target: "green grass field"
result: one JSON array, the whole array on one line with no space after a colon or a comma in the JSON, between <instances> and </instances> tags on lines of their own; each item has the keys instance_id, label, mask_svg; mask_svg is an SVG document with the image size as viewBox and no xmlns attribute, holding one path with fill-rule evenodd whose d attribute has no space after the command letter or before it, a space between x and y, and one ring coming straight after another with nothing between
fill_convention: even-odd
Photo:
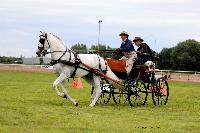
<instances>
[{"instance_id":1,"label":"green grass field","mask_svg":"<svg viewBox=\"0 0 200 133\"><path fill-rule=\"evenodd\" d=\"M91 88L88 84L84 82L84 89L68 88L69 94L79 102L79 106L77 107L73 106L70 102L65 99L58 97L53 90L52 84L55 78L55 75L50 73L34 73L24 72L4 71L0 71L0 133L44 133L48 132L53 133L55 132L60 133L85 133L92 132L99 133L97 132L120 133L145 132L200 132L200 83L170 82L170 94L168 104L165 106L154 106L150 96L146 105L138 107L131 107L127 104L116 105L113 101L107 104L99 104L93 108L89 108L90 94Z\"/></svg>"}]
</instances>

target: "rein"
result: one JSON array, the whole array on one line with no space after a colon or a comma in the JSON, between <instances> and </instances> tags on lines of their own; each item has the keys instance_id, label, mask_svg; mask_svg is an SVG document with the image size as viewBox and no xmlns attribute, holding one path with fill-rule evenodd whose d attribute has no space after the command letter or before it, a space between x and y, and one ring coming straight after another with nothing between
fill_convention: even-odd
<instances>
[{"instance_id":1,"label":"rein","mask_svg":"<svg viewBox=\"0 0 200 133\"><path fill-rule=\"evenodd\" d=\"M93 68L88 65L83 63L78 56L77 53L74 52L70 49L67 48L67 46L65 51L50 51L48 52L47 50L43 50L43 55L49 54L57 52L63 52L63 54L56 60L51 60L50 64L53 65L58 64L56 63L61 63L66 65L73 66L75 68L73 72L71 74L70 78L74 78L76 74L77 69L79 68L84 70L90 72L94 73L95 75L99 75L111 80L116 83L119 84L119 81L113 79L105 75L105 74L107 71L107 64L105 61L106 69L105 71L102 71L101 67L102 67L100 62L100 58L101 57L97 56L98 57L99 65L99 69L97 69ZM68 51L70 55L68 62L67 60L63 60L61 59ZM46 40L48 44L49 48L50 48L50 44L48 38L47 40L47 36L43 36ZM71 57L73 53L75 59L74 62L71 61ZM43 47L40 48L44 49L44 44L42 43L40 44L43 44ZM84 66L84 67L81 67L80 64ZM84 68L85 66L87 68Z\"/></svg>"},{"instance_id":2,"label":"rein","mask_svg":"<svg viewBox=\"0 0 200 133\"><path fill-rule=\"evenodd\" d=\"M67 50L65 51L58 51L46 52L46 54L48 54L56 52L67 52Z\"/></svg>"}]
</instances>

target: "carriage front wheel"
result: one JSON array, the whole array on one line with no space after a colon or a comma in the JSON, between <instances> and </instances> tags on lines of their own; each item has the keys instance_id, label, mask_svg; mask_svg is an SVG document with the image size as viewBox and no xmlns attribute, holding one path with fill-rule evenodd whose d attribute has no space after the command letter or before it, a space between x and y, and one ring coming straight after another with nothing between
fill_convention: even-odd
<instances>
[{"instance_id":1,"label":"carriage front wheel","mask_svg":"<svg viewBox=\"0 0 200 133\"><path fill-rule=\"evenodd\" d=\"M157 79L155 83L156 88L155 88L153 93L152 94L152 98L154 105L166 105L168 100L169 92L169 88L167 80L163 77L161 77Z\"/></svg>"},{"instance_id":2,"label":"carriage front wheel","mask_svg":"<svg viewBox=\"0 0 200 133\"><path fill-rule=\"evenodd\" d=\"M146 103L148 94L147 91L147 90L146 86L144 82L139 80L138 80L131 82L128 86L128 99L130 106L135 106L144 105Z\"/></svg>"},{"instance_id":3,"label":"carriage front wheel","mask_svg":"<svg viewBox=\"0 0 200 133\"><path fill-rule=\"evenodd\" d=\"M101 95L98 100L97 103L103 103L107 104L110 100L112 92L113 92L113 88L112 85L109 84L108 80L104 79L103 78L100 82L102 92ZM91 95L93 94L94 88L92 88Z\"/></svg>"}]
</instances>

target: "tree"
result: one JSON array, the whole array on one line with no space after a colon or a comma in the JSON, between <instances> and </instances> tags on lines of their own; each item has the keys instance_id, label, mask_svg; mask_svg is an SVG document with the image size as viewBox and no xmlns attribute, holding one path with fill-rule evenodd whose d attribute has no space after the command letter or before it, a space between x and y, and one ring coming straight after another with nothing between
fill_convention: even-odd
<instances>
[{"instance_id":1,"label":"tree","mask_svg":"<svg viewBox=\"0 0 200 133\"><path fill-rule=\"evenodd\" d=\"M40 59L39 57L40 65L42 65L44 64L44 61L42 57Z\"/></svg>"},{"instance_id":2,"label":"tree","mask_svg":"<svg viewBox=\"0 0 200 133\"><path fill-rule=\"evenodd\" d=\"M172 48L163 48L161 52L158 54L159 60L157 64L159 69L171 69L173 62L172 57L171 53L172 55Z\"/></svg>"},{"instance_id":3,"label":"tree","mask_svg":"<svg viewBox=\"0 0 200 133\"><path fill-rule=\"evenodd\" d=\"M185 70L200 71L200 42L197 41L192 39L191 39L184 41L177 44L178 45L172 48L164 48L159 54L159 59L160 57L158 64L158 68L161 69L168 69L181 70Z\"/></svg>"},{"instance_id":4,"label":"tree","mask_svg":"<svg viewBox=\"0 0 200 133\"><path fill-rule=\"evenodd\" d=\"M92 45L90 49L95 50L110 50L111 48L110 47L103 44L98 44L100 45Z\"/></svg>"},{"instance_id":5,"label":"tree","mask_svg":"<svg viewBox=\"0 0 200 133\"><path fill-rule=\"evenodd\" d=\"M78 44L80 43L74 45L70 48L73 50L78 53L87 53L87 46L84 44Z\"/></svg>"},{"instance_id":6,"label":"tree","mask_svg":"<svg viewBox=\"0 0 200 133\"><path fill-rule=\"evenodd\" d=\"M9 64L13 64L16 59L15 57L10 57L2 56L4 57L0 57L0 63Z\"/></svg>"},{"instance_id":7,"label":"tree","mask_svg":"<svg viewBox=\"0 0 200 133\"><path fill-rule=\"evenodd\" d=\"M173 64L172 68L174 69L183 70L200 70L199 66L200 64L200 42L190 39L179 43L178 44L176 47L175 46L172 52Z\"/></svg>"},{"instance_id":8,"label":"tree","mask_svg":"<svg viewBox=\"0 0 200 133\"><path fill-rule=\"evenodd\" d=\"M102 52L98 53L98 54L104 58L106 58L111 57L112 49L114 52L114 49L109 46L108 46L104 44L100 44L98 45L92 45L90 49L93 50L102 50ZM111 50L111 53L105 52L107 51L103 52L103 50Z\"/></svg>"}]
</instances>

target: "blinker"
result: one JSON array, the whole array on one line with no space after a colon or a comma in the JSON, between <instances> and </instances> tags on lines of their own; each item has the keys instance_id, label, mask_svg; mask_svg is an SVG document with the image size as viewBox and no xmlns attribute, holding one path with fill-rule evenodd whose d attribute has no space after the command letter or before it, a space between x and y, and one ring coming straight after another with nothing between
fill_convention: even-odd
<instances>
[{"instance_id":1,"label":"blinker","mask_svg":"<svg viewBox=\"0 0 200 133\"><path fill-rule=\"evenodd\" d=\"M44 44L45 40L44 38L40 38L39 42L42 44Z\"/></svg>"}]
</instances>

